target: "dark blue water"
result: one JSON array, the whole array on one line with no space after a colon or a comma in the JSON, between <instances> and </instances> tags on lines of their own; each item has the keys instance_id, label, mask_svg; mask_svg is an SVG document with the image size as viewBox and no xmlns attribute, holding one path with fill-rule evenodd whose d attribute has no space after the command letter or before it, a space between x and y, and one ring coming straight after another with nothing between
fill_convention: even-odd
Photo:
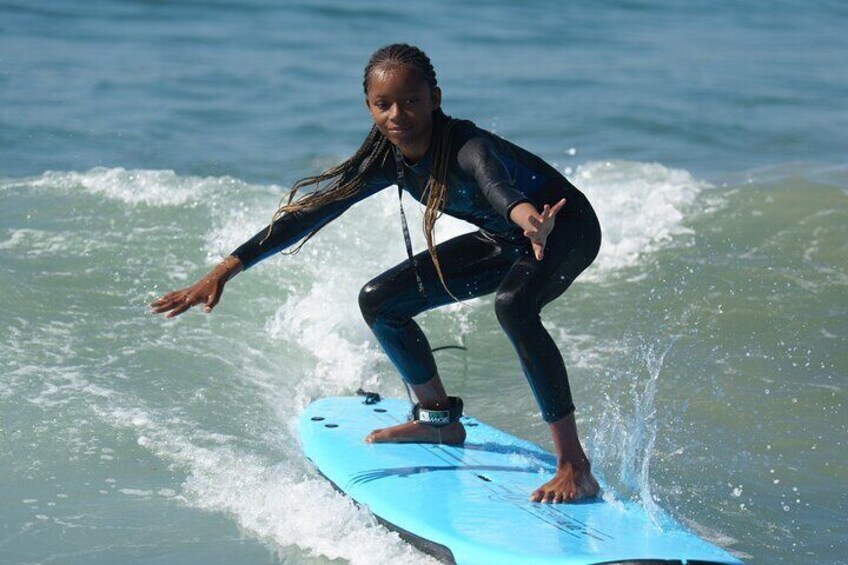
<instances>
[{"instance_id":1,"label":"dark blue water","mask_svg":"<svg viewBox=\"0 0 848 565\"><path fill-rule=\"evenodd\" d=\"M92 1L82 6L68 1L8 1L3 2L0 77L0 171L11 176L38 174L46 170L85 170L94 166L165 168L191 174L223 174L264 182L295 178L312 159L347 154L368 126L360 85L363 63L376 47L398 40L420 45L431 55L444 90L446 110L497 130L555 160L573 146L588 160L612 158L662 162L708 178L761 166L800 161L818 163L841 162L848 143L848 71L844 62L848 8L843 2L608 2L467 3L317 2L168 2Z\"/></svg>"}]
</instances>

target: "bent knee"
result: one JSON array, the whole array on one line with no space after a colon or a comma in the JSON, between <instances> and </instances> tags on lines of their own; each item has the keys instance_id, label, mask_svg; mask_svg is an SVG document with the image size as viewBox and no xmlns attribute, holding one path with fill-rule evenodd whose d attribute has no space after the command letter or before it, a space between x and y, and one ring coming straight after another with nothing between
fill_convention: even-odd
<instances>
[{"instance_id":1,"label":"bent knee","mask_svg":"<svg viewBox=\"0 0 848 565\"><path fill-rule=\"evenodd\" d=\"M496 294L494 303L496 316L501 325L505 328L514 327L525 323L538 315L531 299L525 293L509 291L500 291Z\"/></svg>"},{"instance_id":2,"label":"bent knee","mask_svg":"<svg viewBox=\"0 0 848 565\"><path fill-rule=\"evenodd\" d=\"M380 299L379 286L373 281L368 282L360 291L358 300L360 309L364 319L369 326L373 325L379 315L382 300Z\"/></svg>"}]
</instances>

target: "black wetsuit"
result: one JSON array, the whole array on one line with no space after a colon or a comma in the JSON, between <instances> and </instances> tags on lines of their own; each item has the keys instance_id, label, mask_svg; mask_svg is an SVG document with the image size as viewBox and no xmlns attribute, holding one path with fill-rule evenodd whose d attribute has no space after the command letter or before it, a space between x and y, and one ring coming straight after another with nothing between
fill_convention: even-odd
<instances>
[{"instance_id":1,"label":"black wetsuit","mask_svg":"<svg viewBox=\"0 0 848 565\"><path fill-rule=\"evenodd\" d=\"M478 231L462 235L437 245L436 252L449 290L461 300L497 292L494 303L497 317L517 351L523 369L546 421L556 421L574 410L566 369L558 349L538 316L543 306L559 296L596 257L602 234L595 214L585 196L548 164L536 156L466 121L457 127L447 179L448 195L444 212L480 227ZM408 259L364 285L358 301L366 321L406 383L422 384L438 373L428 340L413 319L419 313L454 301L441 284L427 250L415 256L416 269ZM318 227L327 224L357 202L397 182L397 164L390 157L383 167L370 173L363 188L353 197L287 214L276 221L271 237L262 244L268 229L262 230L232 253L248 268L261 260L292 245ZM554 230L548 235L543 261L537 261L522 230L508 219L510 211L521 202L532 202L540 212L544 204L552 205L564 197L567 202L556 218ZM403 163L404 189L420 201L429 176L430 152L414 165ZM433 129L437 134L445 118L438 114ZM425 290L419 290L416 270Z\"/></svg>"}]
</instances>

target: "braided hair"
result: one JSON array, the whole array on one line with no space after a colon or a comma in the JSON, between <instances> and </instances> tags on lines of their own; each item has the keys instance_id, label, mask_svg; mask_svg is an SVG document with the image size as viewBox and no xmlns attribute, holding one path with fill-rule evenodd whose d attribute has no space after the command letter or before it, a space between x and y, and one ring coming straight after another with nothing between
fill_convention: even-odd
<instances>
[{"instance_id":1,"label":"braided hair","mask_svg":"<svg viewBox=\"0 0 848 565\"><path fill-rule=\"evenodd\" d=\"M271 235L274 222L285 214L343 199L355 195L362 187L371 171L384 165L392 150L392 144L374 125L356 152L349 158L338 165L319 174L298 180L274 214L266 239ZM441 119L442 127L434 128L433 137L431 141L433 157L430 168L430 177L424 192L426 199L424 218L424 231L428 250L442 285L451 297L458 300L447 287L436 252L433 233L435 224L442 213L447 201L447 186L446 181L456 124L462 123L445 115L440 108L434 111ZM435 71L430 60L424 52L416 47L405 44L392 44L379 49L372 54L364 70L363 91L368 95L368 82L374 72L403 66L412 70L433 90L438 86ZM316 228L289 253L295 253L322 228ZM301 189L313 185L317 189L294 199ZM330 181L329 187L321 188L321 182Z\"/></svg>"}]
</instances>

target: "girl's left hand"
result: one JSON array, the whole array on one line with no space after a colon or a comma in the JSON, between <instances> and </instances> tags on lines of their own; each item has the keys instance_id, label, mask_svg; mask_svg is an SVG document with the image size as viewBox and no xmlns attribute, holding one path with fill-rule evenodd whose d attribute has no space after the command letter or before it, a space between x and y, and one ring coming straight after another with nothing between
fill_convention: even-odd
<instances>
[{"instance_id":1,"label":"girl's left hand","mask_svg":"<svg viewBox=\"0 0 848 565\"><path fill-rule=\"evenodd\" d=\"M567 200L562 199L552 206L545 204L541 214L532 214L527 217L527 220L531 226L524 231L524 235L531 240L531 243L536 259L540 261L544 258L544 250L547 238L553 229L555 224L555 216L562 208Z\"/></svg>"}]
</instances>

